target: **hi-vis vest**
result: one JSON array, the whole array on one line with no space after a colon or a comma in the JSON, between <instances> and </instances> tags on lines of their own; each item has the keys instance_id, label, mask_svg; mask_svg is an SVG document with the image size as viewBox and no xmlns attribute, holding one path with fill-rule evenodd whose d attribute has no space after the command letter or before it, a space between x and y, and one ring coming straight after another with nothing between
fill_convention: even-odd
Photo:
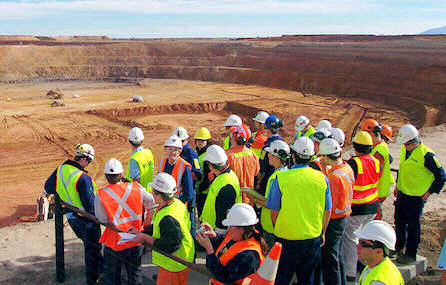
<instances>
[{"instance_id":1,"label":"hi-vis vest","mask_svg":"<svg viewBox=\"0 0 446 285\"><path fill-rule=\"evenodd\" d=\"M231 146L230 140L230 136L228 136L224 139L223 144L223 148L224 150L228 150Z\"/></svg>"},{"instance_id":2,"label":"hi-vis vest","mask_svg":"<svg viewBox=\"0 0 446 285\"><path fill-rule=\"evenodd\" d=\"M381 175L379 179L377 189L378 187L378 194L379 198L383 198L388 196L390 193L390 186L392 179L390 169L390 164L389 151L388 146L385 141L382 141L374 147L371 152L370 155L374 156L373 155L378 152L384 159L384 163Z\"/></svg>"},{"instance_id":3,"label":"hi-vis vest","mask_svg":"<svg viewBox=\"0 0 446 285\"><path fill-rule=\"evenodd\" d=\"M351 200L353 196L353 188L355 179L353 171L349 165L344 162L342 166L337 168L333 170L328 173L328 178L330 179L332 175L338 176L342 181L342 185L344 189L335 189L330 185L331 189L331 193L332 197L341 195L342 201L345 203L341 204L339 203L335 209L332 209L331 215L331 219L337 219L345 217L351 215Z\"/></svg>"},{"instance_id":4,"label":"hi-vis vest","mask_svg":"<svg viewBox=\"0 0 446 285\"><path fill-rule=\"evenodd\" d=\"M409 196L422 196L428 191L434 180L434 176L432 172L427 169L424 165L425 161L425 155L429 152L436 154L431 149L422 143L420 143L418 147L414 149L408 158L406 160L406 148L402 146L400 155L399 172L398 171L397 189ZM441 165L435 156L434 159L438 168L442 166Z\"/></svg>"},{"instance_id":5,"label":"hi-vis vest","mask_svg":"<svg viewBox=\"0 0 446 285\"><path fill-rule=\"evenodd\" d=\"M400 272L393 262L386 256L383 261L379 264L372 268L369 272L364 278L363 274L370 268L368 266L364 269L360 276L358 285L369 285L375 281L379 281L383 284L394 285L404 285L405 283Z\"/></svg>"},{"instance_id":6,"label":"hi-vis vest","mask_svg":"<svg viewBox=\"0 0 446 285\"><path fill-rule=\"evenodd\" d=\"M274 230L274 228L271 217L271 210L265 207L262 207L260 221L263 229L267 232L273 234ZM276 177L278 172L281 171L285 171L289 169L286 167L281 167L277 169L276 169L274 173L269 177L266 188L265 197L267 200L269 193L271 183Z\"/></svg>"},{"instance_id":7,"label":"hi-vis vest","mask_svg":"<svg viewBox=\"0 0 446 285\"><path fill-rule=\"evenodd\" d=\"M200 180L196 182L196 186L195 189L197 190L204 179L204 161L203 159L206 153L207 152L203 152L202 154L198 156L198 160L200 165L200 168L203 172L202 178ZM206 190L207 191L203 191L203 194L207 194L208 191Z\"/></svg>"},{"instance_id":8,"label":"hi-vis vest","mask_svg":"<svg viewBox=\"0 0 446 285\"><path fill-rule=\"evenodd\" d=\"M195 251L194 241L190 233L191 225L189 213L185 205L178 199L174 198L172 203L156 211L153 216L153 237L157 239L161 237L159 224L165 216L170 216L176 220L180 225L181 232L183 236L179 249L172 254L193 263ZM154 250L152 252L152 257L153 263L170 272L180 272L188 267L163 255Z\"/></svg>"},{"instance_id":9,"label":"hi-vis vest","mask_svg":"<svg viewBox=\"0 0 446 285\"><path fill-rule=\"evenodd\" d=\"M279 188L282 194L281 205L274 229L274 233L277 237L289 240L303 240L315 238L321 235L323 226L323 222L325 207L325 194L328 186L325 177L321 172L308 167L303 167L299 168L294 168L287 171L277 173Z\"/></svg>"},{"instance_id":10,"label":"hi-vis vest","mask_svg":"<svg viewBox=\"0 0 446 285\"><path fill-rule=\"evenodd\" d=\"M142 228L143 211L142 192L146 189L137 183L127 183L111 184L97 191L102 204L112 224L122 231L126 232L133 227L139 230L143 229ZM106 228L99 241L101 243L105 242L105 245L115 251L119 251L136 246L140 244L129 241L118 245L119 240L121 239L118 233L108 228Z\"/></svg>"},{"instance_id":11,"label":"hi-vis vest","mask_svg":"<svg viewBox=\"0 0 446 285\"><path fill-rule=\"evenodd\" d=\"M261 130L263 131L256 132L253 143L251 145L251 150L259 157L262 150L266 141L267 141L269 135L267 130Z\"/></svg>"},{"instance_id":12,"label":"hi-vis vest","mask_svg":"<svg viewBox=\"0 0 446 285\"><path fill-rule=\"evenodd\" d=\"M357 165L357 176L354 185L353 190L353 194L352 205L369 204L377 201L378 197L378 191L377 187L380 173L380 164L377 159L370 155L362 155L364 156L354 157L354 159Z\"/></svg>"},{"instance_id":13,"label":"hi-vis vest","mask_svg":"<svg viewBox=\"0 0 446 285\"><path fill-rule=\"evenodd\" d=\"M180 157L179 157L173 168L171 175L175 178L177 185L177 187L178 191L177 196L181 196L183 188L181 185L181 180L184 173L186 167L190 167L189 168L191 171L192 167L187 161ZM158 173L164 172L165 166L168 160L167 158L161 158L159 162L159 169Z\"/></svg>"},{"instance_id":14,"label":"hi-vis vest","mask_svg":"<svg viewBox=\"0 0 446 285\"><path fill-rule=\"evenodd\" d=\"M310 127L306 132L298 131L292 140L291 144L295 144L293 143L299 138L303 136L310 138L310 136L314 134L316 131L313 126L310 126Z\"/></svg>"},{"instance_id":15,"label":"hi-vis vest","mask_svg":"<svg viewBox=\"0 0 446 285\"><path fill-rule=\"evenodd\" d=\"M215 255L219 259L221 264L224 266L238 254L244 251L250 250L257 252L260 258L260 266L263 262L265 257L262 252L261 246L259 241L252 237L246 240L238 241L228 248L227 249L227 245L232 239L230 232L228 232L222 242L216 250ZM226 283L222 283L216 280L211 278L209 284L219 285L223 285ZM253 277L250 275L236 281L235 280L235 284L242 284L246 278Z\"/></svg>"},{"instance_id":16,"label":"hi-vis vest","mask_svg":"<svg viewBox=\"0 0 446 285\"><path fill-rule=\"evenodd\" d=\"M151 192L151 187L148 187L147 184L153 181L153 176L154 160L152 152L148 149L144 149L133 153L131 159L135 160L139 166L140 172L140 177L139 182L143 187L147 188L147 191ZM126 174L126 178L129 182L134 180L130 176L130 162L127 168Z\"/></svg>"},{"instance_id":17,"label":"hi-vis vest","mask_svg":"<svg viewBox=\"0 0 446 285\"><path fill-rule=\"evenodd\" d=\"M74 166L66 164L63 164L58 167L56 175L56 190L61 200L67 203L84 211L85 210L80 199L79 192L77 188L77 183L80 178L85 172L81 170ZM93 190L96 195L98 189L96 184L92 179Z\"/></svg>"},{"instance_id":18,"label":"hi-vis vest","mask_svg":"<svg viewBox=\"0 0 446 285\"><path fill-rule=\"evenodd\" d=\"M236 196L235 203L241 203L242 201L239 181L237 176L234 171L230 170L230 172L223 173L216 177L209 188L209 192L206 198L201 217L200 216L200 221L209 223L214 230L216 227L216 209L215 205L217 197L221 189L225 186L229 184L233 186L236 192Z\"/></svg>"}]
</instances>

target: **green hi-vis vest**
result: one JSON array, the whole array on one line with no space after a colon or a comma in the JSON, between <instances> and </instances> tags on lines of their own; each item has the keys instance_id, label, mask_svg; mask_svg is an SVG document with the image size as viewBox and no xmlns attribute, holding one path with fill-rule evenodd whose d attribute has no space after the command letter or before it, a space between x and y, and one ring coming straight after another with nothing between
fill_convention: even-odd
<instances>
[{"instance_id":1,"label":"green hi-vis vest","mask_svg":"<svg viewBox=\"0 0 446 285\"><path fill-rule=\"evenodd\" d=\"M303 240L315 238L321 235L323 226L323 220L325 208L325 196L327 185L324 174L309 167L291 169L287 171L277 173L279 188L282 194L281 205L275 225L274 229L274 233L277 237L289 240Z\"/></svg>"},{"instance_id":2,"label":"green hi-vis vest","mask_svg":"<svg viewBox=\"0 0 446 285\"><path fill-rule=\"evenodd\" d=\"M72 165L64 164L58 167L56 175L56 190L61 200L73 206L85 211L80 199L79 193L77 187L77 182L80 178L85 172ZM94 194L96 194L98 188L95 182L92 180Z\"/></svg>"},{"instance_id":3,"label":"green hi-vis vest","mask_svg":"<svg viewBox=\"0 0 446 285\"><path fill-rule=\"evenodd\" d=\"M174 198L172 203L162 208L158 211L154 213L153 220L153 237L157 239L161 237L159 224L165 216L170 216L180 223L180 228L183 236L180 247L180 248L172 254L176 256L193 263L195 251L194 241L190 232L191 228L189 213L185 205L178 199ZM170 272L180 272L188 267L163 255L154 250L152 252L152 257L153 263Z\"/></svg>"},{"instance_id":4,"label":"green hi-vis vest","mask_svg":"<svg viewBox=\"0 0 446 285\"><path fill-rule=\"evenodd\" d=\"M231 147L230 142L230 136L228 136L224 139L223 144L223 149L226 150L227 150Z\"/></svg>"},{"instance_id":5,"label":"green hi-vis vest","mask_svg":"<svg viewBox=\"0 0 446 285\"><path fill-rule=\"evenodd\" d=\"M153 155L150 149L145 149L145 148L140 151L133 153L131 159L134 159L138 165L140 170L140 175L139 184L145 188L149 192L151 192L151 187L148 187L147 184L153 181L154 160ZM127 168L126 175L126 179L130 182L134 180L130 177L130 162Z\"/></svg>"},{"instance_id":6,"label":"green hi-vis vest","mask_svg":"<svg viewBox=\"0 0 446 285\"><path fill-rule=\"evenodd\" d=\"M397 184L397 189L409 196L422 196L428 191L434 179L434 175L424 166L425 161L424 156L429 152L435 153L428 147L421 143L418 147L413 150L407 160L406 157L406 148L402 145L400 156L399 170ZM437 159L434 157L438 167L441 166Z\"/></svg>"},{"instance_id":7,"label":"green hi-vis vest","mask_svg":"<svg viewBox=\"0 0 446 285\"><path fill-rule=\"evenodd\" d=\"M223 173L216 177L209 188L209 192L206 198L201 217L200 216L200 221L209 223L214 230L216 227L216 209L215 205L217 197L221 189L226 185L231 184L235 188L236 196L235 203L241 203L242 201L239 181L237 176L234 171L230 170L230 172Z\"/></svg>"},{"instance_id":8,"label":"green hi-vis vest","mask_svg":"<svg viewBox=\"0 0 446 285\"><path fill-rule=\"evenodd\" d=\"M358 285L371 285L375 281L383 282L381 284L396 285L404 285L405 283L400 272L393 262L386 256L382 262L371 269L368 274L364 278L364 274L369 268L368 266L364 269L360 276Z\"/></svg>"},{"instance_id":9,"label":"green hi-vis vest","mask_svg":"<svg viewBox=\"0 0 446 285\"><path fill-rule=\"evenodd\" d=\"M388 196L390 193L390 186L392 179L390 169L390 162L388 144L387 146L386 142L382 141L373 148L370 154L372 157L377 151L384 159L384 163L380 178L379 179L377 187L378 189L378 194L379 198L383 198Z\"/></svg>"},{"instance_id":10,"label":"green hi-vis vest","mask_svg":"<svg viewBox=\"0 0 446 285\"><path fill-rule=\"evenodd\" d=\"M265 207L262 207L260 221L263 229L267 232L273 234L274 232L274 228L271 217L271 210ZM268 196L270 188L272 182L276 177L278 172L288 170L288 168L286 167L281 167L277 169L276 169L274 173L270 176L267 183L265 195L266 199L268 199Z\"/></svg>"},{"instance_id":11,"label":"green hi-vis vest","mask_svg":"<svg viewBox=\"0 0 446 285\"><path fill-rule=\"evenodd\" d=\"M314 127L312 126L310 126L310 127L306 132L298 131L292 140L291 144L295 144L293 143L299 138L303 136L310 138L310 136L314 134L316 131Z\"/></svg>"},{"instance_id":12,"label":"green hi-vis vest","mask_svg":"<svg viewBox=\"0 0 446 285\"><path fill-rule=\"evenodd\" d=\"M204 178L204 161L203 159L206 153L207 152L203 152L198 158L200 166L200 168L203 172L203 174L201 180L198 181L197 180L195 189L198 190L200 185L202 182ZM208 193L208 190L206 190L201 193L206 194Z\"/></svg>"}]
</instances>

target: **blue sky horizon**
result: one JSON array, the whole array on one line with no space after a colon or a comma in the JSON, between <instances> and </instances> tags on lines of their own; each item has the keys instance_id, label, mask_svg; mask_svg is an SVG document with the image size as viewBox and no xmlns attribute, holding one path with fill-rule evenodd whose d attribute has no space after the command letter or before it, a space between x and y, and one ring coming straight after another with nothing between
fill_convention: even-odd
<instances>
[{"instance_id":1,"label":"blue sky horizon","mask_svg":"<svg viewBox=\"0 0 446 285\"><path fill-rule=\"evenodd\" d=\"M77 35L102 35L114 38L183 38L266 37L297 34L363 34L386 35L404 35L417 34L429 29L446 26L446 0L395 0L391 1L379 0L301 0L297 1L285 0L163 0L129 0L125 1L107 0L0 0L0 35L72 36Z\"/></svg>"}]
</instances>

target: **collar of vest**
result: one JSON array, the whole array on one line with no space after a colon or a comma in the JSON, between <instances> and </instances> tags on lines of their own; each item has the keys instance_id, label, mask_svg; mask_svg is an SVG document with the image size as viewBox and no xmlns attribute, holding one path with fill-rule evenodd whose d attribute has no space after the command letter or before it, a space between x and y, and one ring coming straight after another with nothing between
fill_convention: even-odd
<instances>
[{"instance_id":1,"label":"collar of vest","mask_svg":"<svg viewBox=\"0 0 446 285\"><path fill-rule=\"evenodd\" d=\"M89 173L86 170L75 161L71 160L68 160L63 163L65 166L65 164L73 166L87 173Z\"/></svg>"}]
</instances>

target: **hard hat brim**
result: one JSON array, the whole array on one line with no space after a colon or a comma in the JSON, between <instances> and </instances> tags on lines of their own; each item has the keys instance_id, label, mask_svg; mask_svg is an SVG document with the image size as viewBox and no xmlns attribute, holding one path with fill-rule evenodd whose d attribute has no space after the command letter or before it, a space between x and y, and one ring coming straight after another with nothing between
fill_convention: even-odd
<instances>
[{"instance_id":1,"label":"hard hat brim","mask_svg":"<svg viewBox=\"0 0 446 285\"><path fill-rule=\"evenodd\" d=\"M249 226L256 225L259 221L259 220L257 217L254 223L241 223L236 221L232 221L229 219L224 219L222 222L223 225L226 226Z\"/></svg>"}]
</instances>

